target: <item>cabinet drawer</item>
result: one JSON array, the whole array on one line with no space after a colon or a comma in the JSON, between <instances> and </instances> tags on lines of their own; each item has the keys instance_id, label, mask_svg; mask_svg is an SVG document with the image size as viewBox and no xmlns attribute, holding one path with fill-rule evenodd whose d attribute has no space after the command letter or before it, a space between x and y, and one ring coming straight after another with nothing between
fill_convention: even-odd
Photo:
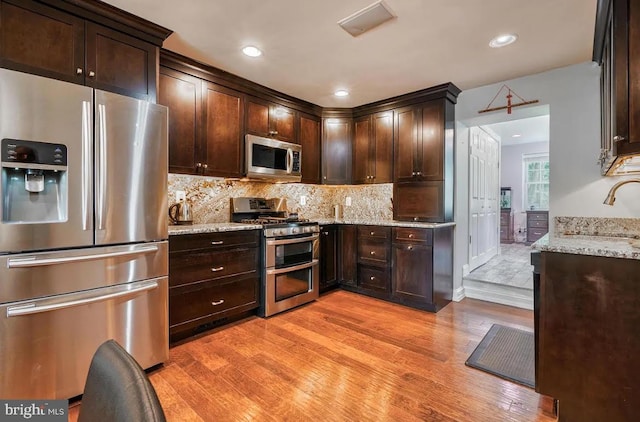
<instances>
[{"instance_id":1,"label":"cabinet drawer","mask_svg":"<svg viewBox=\"0 0 640 422\"><path fill-rule=\"evenodd\" d=\"M546 234L548 230L546 229L530 229L528 232L528 240L531 241L535 241Z\"/></svg>"},{"instance_id":2,"label":"cabinet drawer","mask_svg":"<svg viewBox=\"0 0 640 422\"><path fill-rule=\"evenodd\" d=\"M358 237L361 239L389 239L391 235L391 227L375 226L358 226Z\"/></svg>"},{"instance_id":3,"label":"cabinet drawer","mask_svg":"<svg viewBox=\"0 0 640 422\"><path fill-rule=\"evenodd\" d=\"M358 266L358 286L364 288L384 292L389 292L390 288L390 279L388 270L374 267L364 266Z\"/></svg>"},{"instance_id":4,"label":"cabinet drawer","mask_svg":"<svg viewBox=\"0 0 640 422\"><path fill-rule=\"evenodd\" d=\"M530 221L539 220L543 221L547 221L548 219L548 212L544 211L546 212L527 212L527 219Z\"/></svg>"},{"instance_id":5,"label":"cabinet drawer","mask_svg":"<svg viewBox=\"0 0 640 422\"><path fill-rule=\"evenodd\" d=\"M389 249L387 244L379 241L363 240L359 240L358 245L358 261L375 265L382 265L386 266L389 261Z\"/></svg>"},{"instance_id":6,"label":"cabinet drawer","mask_svg":"<svg viewBox=\"0 0 640 422\"><path fill-rule=\"evenodd\" d=\"M169 251L173 252L198 249L213 248L217 249L245 245L251 245L258 246L260 230L241 230L243 231L222 232L171 236L169 237Z\"/></svg>"},{"instance_id":7,"label":"cabinet drawer","mask_svg":"<svg viewBox=\"0 0 640 422\"><path fill-rule=\"evenodd\" d=\"M259 248L246 248L242 249L223 250L221 251L215 250L207 250L194 252L170 254L169 263L169 283L172 287L204 280L213 280L240 274L254 273L258 274L259 257L258 252Z\"/></svg>"},{"instance_id":8,"label":"cabinet drawer","mask_svg":"<svg viewBox=\"0 0 640 422\"><path fill-rule=\"evenodd\" d=\"M531 228L548 228L548 221L544 220L531 220L529 221L528 222L528 227Z\"/></svg>"},{"instance_id":9,"label":"cabinet drawer","mask_svg":"<svg viewBox=\"0 0 640 422\"><path fill-rule=\"evenodd\" d=\"M184 324L219 313L232 310L241 307L258 307L258 289L259 277L250 277L224 284L220 284L213 281L198 283L170 289L169 294L169 321L172 328L177 325Z\"/></svg>"},{"instance_id":10,"label":"cabinet drawer","mask_svg":"<svg viewBox=\"0 0 640 422\"><path fill-rule=\"evenodd\" d=\"M433 244L432 243L433 232L429 229L403 228L393 228L393 237L394 241L409 241L424 242L429 245Z\"/></svg>"}]
</instances>

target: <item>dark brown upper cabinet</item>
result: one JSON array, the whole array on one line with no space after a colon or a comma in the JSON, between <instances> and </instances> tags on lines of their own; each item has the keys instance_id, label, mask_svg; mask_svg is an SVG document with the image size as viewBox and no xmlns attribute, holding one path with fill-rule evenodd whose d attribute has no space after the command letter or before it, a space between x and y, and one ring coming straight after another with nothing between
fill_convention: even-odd
<instances>
[{"instance_id":1,"label":"dark brown upper cabinet","mask_svg":"<svg viewBox=\"0 0 640 422\"><path fill-rule=\"evenodd\" d=\"M205 81L203 88L203 144L204 150L202 155L204 159L203 168L203 174L212 176L229 177L242 177L243 173L244 140L243 131L244 105L244 95L240 92Z\"/></svg>"},{"instance_id":2,"label":"dark brown upper cabinet","mask_svg":"<svg viewBox=\"0 0 640 422\"><path fill-rule=\"evenodd\" d=\"M169 108L169 172L225 177L243 177L243 145L244 95L240 92L164 67L160 67L159 102Z\"/></svg>"},{"instance_id":3,"label":"dark brown upper cabinet","mask_svg":"<svg viewBox=\"0 0 640 422\"><path fill-rule=\"evenodd\" d=\"M445 100L434 100L420 105L407 107L396 110L395 125L395 167L394 181L401 182L424 180L442 180L444 176L444 110Z\"/></svg>"},{"instance_id":4,"label":"dark brown upper cabinet","mask_svg":"<svg viewBox=\"0 0 640 422\"><path fill-rule=\"evenodd\" d=\"M201 99L202 89L202 80L171 69L160 67L158 102L169 108L169 171L175 173L198 174L197 171L201 169L203 160L200 154L199 138L201 129L202 107ZM200 167L196 167L199 162Z\"/></svg>"},{"instance_id":5,"label":"dark brown upper cabinet","mask_svg":"<svg viewBox=\"0 0 640 422\"><path fill-rule=\"evenodd\" d=\"M353 183L357 184L374 183L388 183L392 182L393 130L393 111L388 111L358 118L354 121L353 166Z\"/></svg>"},{"instance_id":6,"label":"dark brown upper cabinet","mask_svg":"<svg viewBox=\"0 0 640 422\"><path fill-rule=\"evenodd\" d=\"M79 0L73 4L61 3L59 8L53 8L38 2L27 0L5 0L0 3L0 66L11 69L97 88L155 102L156 98L158 47L171 32L120 10L91 1ZM145 36L137 26L143 21L146 29L153 28L154 35ZM107 18L98 14L102 7L111 16ZM78 15L61 9L71 6ZM110 23L119 30L110 28ZM137 34L132 36L128 32Z\"/></svg>"},{"instance_id":7,"label":"dark brown upper cabinet","mask_svg":"<svg viewBox=\"0 0 640 422\"><path fill-rule=\"evenodd\" d=\"M350 117L333 117L329 118L323 118L322 149L322 184L351 184L352 158L351 152L353 119Z\"/></svg>"},{"instance_id":8,"label":"dark brown upper cabinet","mask_svg":"<svg viewBox=\"0 0 640 422\"><path fill-rule=\"evenodd\" d=\"M246 102L246 131L251 134L259 136L275 138L287 142L296 142L296 112L289 108L267 101L253 97L249 97Z\"/></svg>"},{"instance_id":9,"label":"dark brown upper cabinet","mask_svg":"<svg viewBox=\"0 0 640 422\"><path fill-rule=\"evenodd\" d=\"M633 0L598 0L593 53L593 60L601 64L601 150L600 161L602 175L640 174L640 167L636 164L632 166L624 166L625 162L635 155L640 154L640 2Z\"/></svg>"},{"instance_id":10,"label":"dark brown upper cabinet","mask_svg":"<svg viewBox=\"0 0 640 422\"><path fill-rule=\"evenodd\" d=\"M302 147L302 171L301 169L302 178L301 182L311 184L319 184L321 180L321 120L319 117L303 113L299 113L299 122L298 142Z\"/></svg>"}]
</instances>

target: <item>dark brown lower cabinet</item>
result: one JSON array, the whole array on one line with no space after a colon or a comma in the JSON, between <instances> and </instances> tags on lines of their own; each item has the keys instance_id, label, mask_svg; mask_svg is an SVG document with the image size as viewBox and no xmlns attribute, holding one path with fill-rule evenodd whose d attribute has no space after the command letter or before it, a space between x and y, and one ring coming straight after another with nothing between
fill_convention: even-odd
<instances>
[{"instance_id":1,"label":"dark brown lower cabinet","mask_svg":"<svg viewBox=\"0 0 640 422\"><path fill-rule=\"evenodd\" d=\"M257 309L259 304L260 263L259 230L181 235L169 236L169 312L170 340L176 341L197 333L223 324Z\"/></svg>"},{"instance_id":2,"label":"dark brown lower cabinet","mask_svg":"<svg viewBox=\"0 0 640 422\"><path fill-rule=\"evenodd\" d=\"M339 264L338 268L339 276L339 281L341 285L351 286L355 287L357 284L357 226L353 225L339 225L338 230Z\"/></svg>"},{"instance_id":3,"label":"dark brown lower cabinet","mask_svg":"<svg viewBox=\"0 0 640 422\"><path fill-rule=\"evenodd\" d=\"M348 249L344 245L357 245L356 283L352 282L345 275L341 276L341 287L347 290L360 293L412 307L436 312L451 302L453 291L453 226L444 226L429 228L366 226L357 226L357 240L353 241L353 235L345 235L341 237L342 257L349 257ZM354 270L339 268L342 275ZM352 262L343 258L342 264Z\"/></svg>"},{"instance_id":4,"label":"dark brown lower cabinet","mask_svg":"<svg viewBox=\"0 0 640 422\"><path fill-rule=\"evenodd\" d=\"M541 274L539 290L533 293L539 298L536 370L536 392L558 399L559 421L606 421L617 422L637 420L640 413L640 361L637 356L640 349L640 284L638 280L640 260L569 254L543 251L541 255Z\"/></svg>"},{"instance_id":5,"label":"dark brown lower cabinet","mask_svg":"<svg viewBox=\"0 0 640 422\"><path fill-rule=\"evenodd\" d=\"M329 289L337 286L339 281L338 276L338 229L336 225L320 226L320 287L320 292L323 292Z\"/></svg>"}]
</instances>

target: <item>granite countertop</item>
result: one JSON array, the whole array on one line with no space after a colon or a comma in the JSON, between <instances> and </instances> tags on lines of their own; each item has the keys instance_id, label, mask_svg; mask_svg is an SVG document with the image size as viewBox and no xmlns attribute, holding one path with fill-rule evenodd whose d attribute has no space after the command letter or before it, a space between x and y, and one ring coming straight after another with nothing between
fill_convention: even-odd
<instances>
[{"instance_id":1,"label":"granite countertop","mask_svg":"<svg viewBox=\"0 0 640 422\"><path fill-rule=\"evenodd\" d=\"M262 229L262 225L256 224L250 224L226 222L222 223L197 224L189 225L169 225L169 235L178 235L232 231ZM337 224L349 224L372 225L423 228L435 228L452 226L456 223L434 223L410 222L387 220L369 221L371 220L339 220L326 218L328 219L314 219L311 221L317 221L320 225Z\"/></svg>"},{"instance_id":2,"label":"granite countertop","mask_svg":"<svg viewBox=\"0 0 640 422\"><path fill-rule=\"evenodd\" d=\"M533 249L544 251L583 255L631 259L635 259L640 260L640 240L631 238L593 235L568 235L550 236L548 233L532 245Z\"/></svg>"},{"instance_id":3,"label":"granite countertop","mask_svg":"<svg viewBox=\"0 0 640 422\"><path fill-rule=\"evenodd\" d=\"M262 226L258 224L250 224L225 222L225 223L196 224L190 225L169 225L169 235L196 234L201 233L224 232L232 231L247 230L262 229Z\"/></svg>"},{"instance_id":4,"label":"granite countertop","mask_svg":"<svg viewBox=\"0 0 640 422\"><path fill-rule=\"evenodd\" d=\"M456 222L440 223L412 222L410 221L382 220L371 220L349 219L320 218L322 219L315 219L320 225L341 224L364 225L390 226L397 227L427 228L437 228L450 226L454 226Z\"/></svg>"}]
</instances>

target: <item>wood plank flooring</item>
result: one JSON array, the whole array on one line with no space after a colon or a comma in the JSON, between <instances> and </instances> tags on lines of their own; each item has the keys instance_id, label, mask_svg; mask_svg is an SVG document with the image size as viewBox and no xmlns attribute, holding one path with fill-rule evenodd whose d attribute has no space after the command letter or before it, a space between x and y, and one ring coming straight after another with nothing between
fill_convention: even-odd
<instances>
[{"instance_id":1,"label":"wood plank flooring","mask_svg":"<svg viewBox=\"0 0 640 422\"><path fill-rule=\"evenodd\" d=\"M556 420L539 409L540 396L530 389L465 366L464 362L494 322L531 330L533 326L533 312L469 299L452 303L436 314L416 310L343 291L335 291L321 297L318 301L268 319L251 318L171 348L169 361L149 375L169 421L505 421L551 421ZM76 420L78 407L70 410L70 420Z\"/></svg>"}]
</instances>

